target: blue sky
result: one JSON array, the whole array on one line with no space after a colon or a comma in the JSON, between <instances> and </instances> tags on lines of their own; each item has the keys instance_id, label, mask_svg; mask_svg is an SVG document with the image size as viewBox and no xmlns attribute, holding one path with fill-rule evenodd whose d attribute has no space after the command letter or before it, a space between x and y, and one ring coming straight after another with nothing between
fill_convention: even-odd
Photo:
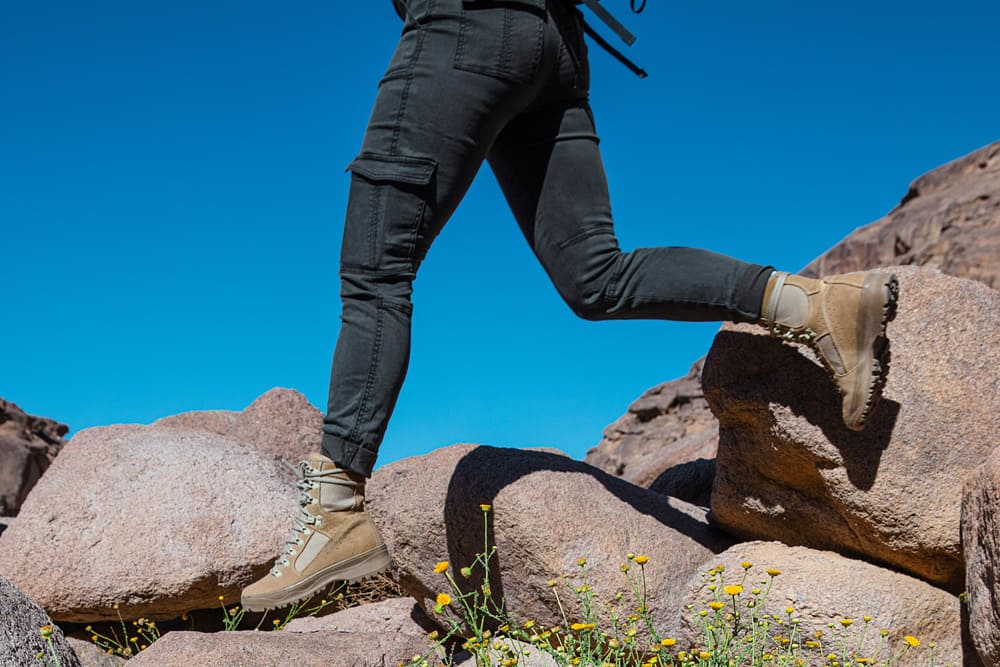
<instances>
[{"instance_id":1,"label":"blue sky","mask_svg":"<svg viewBox=\"0 0 1000 667\"><path fill-rule=\"evenodd\" d=\"M45 3L0 2L0 395L30 411L81 428L120 422L144 422L189 409L240 409L272 386L293 387L323 407L339 313L337 265L348 178L343 169L357 152L375 91L400 29L388 0L316 2L56 0ZM696 245L791 270L799 268L854 229L886 214L919 174L1000 138L997 38L1000 4L983 0L825 3L649 0L645 13L632 17L624 0L604 1L640 38L629 54L651 73L643 82L592 45L593 100L622 247ZM682 374L707 350L717 325L661 322L583 322L565 308L522 240L487 168L436 243L416 282L412 363L379 464L460 441L509 446L552 446L579 458L644 389Z\"/></svg>"}]
</instances>

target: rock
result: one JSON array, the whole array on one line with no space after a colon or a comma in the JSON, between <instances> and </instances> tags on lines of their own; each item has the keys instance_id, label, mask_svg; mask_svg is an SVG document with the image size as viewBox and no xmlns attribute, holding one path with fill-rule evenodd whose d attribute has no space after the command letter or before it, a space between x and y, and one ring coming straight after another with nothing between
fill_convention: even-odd
<instances>
[{"instance_id":1,"label":"rock","mask_svg":"<svg viewBox=\"0 0 1000 667\"><path fill-rule=\"evenodd\" d=\"M649 487L650 491L673 497L699 506L708 507L710 503L712 487L715 475L715 460L702 458L679 464L665 470Z\"/></svg>"},{"instance_id":2,"label":"rock","mask_svg":"<svg viewBox=\"0 0 1000 667\"><path fill-rule=\"evenodd\" d=\"M56 658L62 667L80 667L80 663L74 651L68 644L62 631L40 607L8 580L0 575L0 659L0 667L24 667L28 665L49 664L37 657L40 652L51 660L50 646L43 638L40 630L44 627L52 629L52 643Z\"/></svg>"},{"instance_id":3,"label":"rock","mask_svg":"<svg viewBox=\"0 0 1000 667\"><path fill-rule=\"evenodd\" d=\"M408 662L413 655L424 655L430 651L430 642L426 637L416 638L410 635L401 635L384 632L375 627L371 632L339 632L330 630L309 632L263 631L232 631L212 633L177 631L166 634L128 663L132 667L189 667L193 665L223 665L227 667L260 667L264 665L294 665L298 667L362 667L391 666Z\"/></svg>"},{"instance_id":4,"label":"rock","mask_svg":"<svg viewBox=\"0 0 1000 667\"><path fill-rule=\"evenodd\" d=\"M720 420L720 441L711 507L715 521L733 534L853 554L886 563L956 591L964 585L959 526L962 481L993 451L1000 428L1000 350L996 333L1000 328L1000 293L981 284L913 267L896 267L901 289L898 317L888 326L893 361L882 401L864 432L852 432L841 424L840 398L826 371L806 348L782 344L752 325L725 325L716 337L704 369L706 396Z\"/></svg>"},{"instance_id":5,"label":"rock","mask_svg":"<svg viewBox=\"0 0 1000 667\"><path fill-rule=\"evenodd\" d=\"M588 452L585 461L613 475L619 476L640 486L647 487L667 469L699 458L714 459L718 437L718 425L704 397L701 385L701 373L704 359L699 359L691 368L686 377L661 384L647 391L629 407L628 412L605 429L603 442Z\"/></svg>"},{"instance_id":6,"label":"rock","mask_svg":"<svg viewBox=\"0 0 1000 667\"><path fill-rule=\"evenodd\" d=\"M48 419L28 415L14 403L0 399L0 516L16 516L25 497L50 464L63 445L62 437L68 432L68 426Z\"/></svg>"},{"instance_id":7,"label":"rock","mask_svg":"<svg viewBox=\"0 0 1000 667\"><path fill-rule=\"evenodd\" d=\"M73 438L26 500L16 523L0 536L0 570L59 620L85 622L116 619L115 602L126 619L164 620L189 610L217 606L219 595L236 602L242 587L265 572L275 558L297 512L298 493L272 451L262 452L241 439L223 434L218 413L190 414L148 426L120 425L83 430ZM280 420L280 402L263 411L274 396L287 400L288 394L269 392L241 416L224 418L236 423L235 433L248 433L256 422L272 442L296 443L313 423L307 409L294 413L309 423ZM261 423L261 413L275 416L270 422Z\"/></svg>"},{"instance_id":8,"label":"rock","mask_svg":"<svg viewBox=\"0 0 1000 667\"><path fill-rule=\"evenodd\" d=\"M454 577L465 592L481 591L482 571L478 566L468 580L459 574L462 567L473 565L476 553L485 551L484 540L499 551L491 558L489 583L492 599L504 601L507 610L521 622L530 619L547 626L563 620L548 580L558 580L561 599L571 617L580 618L576 597L565 586L580 586L578 558L586 558L591 591L606 601L628 585L619 568L629 550L650 556L646 571L649 605L669 630L679 620L671 602L677 599L688 576L710 555L729 546L728 540L706 524L703 509L640 488L586 464L548 453L470 445L454 445L425 455L391 463L377 470L366 488L368 508L381 530L402 573L400 584L432 614L436 594L450 591L445 576L432 571L439 561L448 561ZM485 517L480 504L492 506ZM629 610L635 603L626 599L623 603ZM605 618L609 611L598 603Z\"/></svg>"},{"instance_id":9,"label":"rock","mask_svg":"<svg viewBox=\"0 0 1000 667\"><path fill-rule=\"evenodd\" d=\"M995 449L984 464L968 481L964 490L962 506L962 541L966 564L966 591L968 595L969 627L972 641L986 667L997 667L1000 663L1000 583L996 574L1000 565L1000 506L996 503L1000 493L1000 449Z\"/></svg>"},{"instance_id":10,"label":"rock","mask_svg":"<svg viewBox=\"0 0 1000 667\"><path fill-rule=\"evenodd\" d=\"M297 632L308 632L326 630L334 630L342 632L369 632L375 630L389 634L408 634L423 637L437 628L436 624L428 617L414 599L408 597L391 599L369 604L364 604L339 611L331 615L296 618L285 626L284 631Z\"/></svg>"},{"instance_id":11,"label":"rock","mask_svg":"<svg viewBox=\"0 0 1000 667\"><path fill-rule=\"evenodd\" d=\"M79 639L71 636L66 639L75 652L79 659L81 667L119 667L124 664L127 660L123 657L107 653L91 641L84 639Z\"/></svg>"},{"instance_id":12,"label":"rock","mask_svg":"<svg viewBox=\"0 0 1000 667\"><path fill-rule=\"evenodd\" d=\"M994 288L1000 288L1000 142L996 142L936 169L914 181L898 206L883 219L854 231L838 244L808 265L803 273L814 276L848 272L892 265L917 265L935 269L948 274L980 281Z\"/></svg>"},{"instance_id":13,"label":"rock","mask_svg":"<svg viewBox=\"0 0 1000 667\"><path fill-rule=\"evenodd\" d=\"M273 388L258 398L242 411L200 411L184 413L158 420L152 425L183 430L203 431L228 437L271 455L276 459L283 459L294 464L318 450L323 416L299 391L282 388Z\"/></svg>"},{"instance_id":14,"label":"rock","mask_svg":"<svg viewBox=\"0 0 1000 667\"><path fill-rule=\"evenodd\" d=\"M742 613L749 615L745 602L754 598L752 588L756 586L766 593L771 578L765 571L772 568L781 571L757 613L788 619L787 607L793 609L791 618L799 620L800 637L815 640L814 632L822 631L822 646L814 648L813 660L806 660L806 664L826 664L821 657L832 651L842 652L842 645L857 646L857 640L864 635L858 657L873 657L882 638L879 631L886 628L889 632L878 663L882 664L904 645L904 636L910 635L921 641L921 647L908 649L906 660L899 663L909 665L926 664L961 665L963 657L960 605L957 598L923 581L867 563L846 558L834 553L772 542L751 542L737 545L702 565L702 573L719 564L725 565L722 582L716 581L724 613L732 609L732 598L723 591L725 585L740 584L744 575L743 562L753 563L738 599ZM698 623L698 611L705 609L714 614L706 605L714 596L707 588L708 581L699 576L693 576L683 602L695 606L685 618L683 635L678 638L678 647L705 646L705 636ZM935 661L928 661L928 644L935 643ZM775 627L771 630L788 636L788 627ZM840 623L842 618L854 622L846 630ZM864 631L866 614L871 617L869 630ZM840 640L846 635L851 641Z\"/></svg>"}]
</instances>

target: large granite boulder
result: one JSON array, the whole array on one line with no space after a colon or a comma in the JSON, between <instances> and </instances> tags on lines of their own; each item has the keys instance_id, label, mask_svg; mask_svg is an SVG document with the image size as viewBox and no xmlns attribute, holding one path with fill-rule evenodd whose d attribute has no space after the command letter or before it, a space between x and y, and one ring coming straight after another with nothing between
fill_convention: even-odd
<instances>
[{"instance_id":1,"label":"large granite boulder","mask_svg":"<svg viewBox=\"0 0 1000 667\"><path fill-rule=\"evenodd\" d=\"M917 265L935 269L947 274L979 281L1000 289L1000 140L925 174L913 182L898 206L882 219L856 230L805 268L805 274L814 276L848 272L892 265Z\"/></svg>"},{"instance_id":2,"label":"large granite boulder","mask_svg":"<svg viewBox=\"0 0 1000 667\"><path fill-rule=\"evenodd\" d=\"M969 627L972 640L986 667L997 667L1000 663L1000 579L997 575L1000 570L1000 448L996 448L984 464L968 481L964 490L962 508L962 541L966 564L966 591L968 595Z\"/></svg>"},{"instance_id":3,"label":"large granite boulder","mask_svg":"<svg viewBox=\"0 0 1000 667\"><path fill-rule=\"evenodd\" d=\"M840 398L828 374L808 349L783 344L752 325L725 325L716 337L704 369L705 394L720 422L720 443L711 507L715 521L733 534L853 554L886 563L953 590L961 590L964 581L959 526L962 481L984 461L996 445L1000 424L1000 350L996 332L1000 330L1000 293L979 283L912 267L896 267L901 289L898 317L889 325L892 361L883 400L864 432L849 431L841 422Z\"/></svg>"},{"instance_id":4,"label":"large granite boulder","mask_svg":"<svg viewBox=\"0 0 1000 667\"><path fill-rule=\"evenodd\" d=\"M725 593L725 586L743 583L743 591L736 595L737 607L747 618L752 613L798 621L799 638L816 640L816 631L822 633L819 646L804 648L807 664L825 664L821 657L849 646L860 657L881 656L869 664L883 664L897 651L906 647L903 637L912 636L922 643L914 649L907 648L906 665L930 664L928 646L934 644L935 665L963 665L963 652L960 605L957 597L918 579L867 563L843 557L833 552L786 546L780 543L755 541L734 546L701 566L703 574L721 564L725 569L713 579L697 576L691 579L683 603L691 605L678 646L705 646L703 619L696 614L705 609L710 619L716 614L707 604L714 599L724 602L722 614L732 610L733 598ZM772 624L770 635L788 635L790 629ZM758 603L755 610L748 609L746 605L752 599ZM766 571L770 569L781 572L772 578ZM707 588L713 584L717 587L714 593ZM758 595L752 594L755 587L762 592ZM851 622L846 628L840 620ZM888 631L885 637L880 636L883 629ZM856 664L846 659L842 664Z\"/></svg>"},{"instance_id":5,"label":"large granite boulder","mask_svg":"<svg viewBox=\"0 0 1000 667\"><path fill-rule=\"evenodd\" d=\"M293 410L304 401L289 401L287 392L271 392L254 403L242 415L193 413L147 426L123 425L87 429L74 436L28 497L15 524L0 535L0 571L59 620L82 622L117 619L116 602L124 618L168 619L191 609L217 606L219 594L234 602L245 585L266 571L278 552L299 507L291 473L275 459L278 448L298 459L308 454L302 433L315 424L310 410ZM258 447L265 444L249 435L255 428L268 435L271 446L263 452ZM220 423L237 424L228 436Z\"/></svg>"},{"instance_id":6,"label":"large granite boulder","mask_svg":"<svg viewBox=\"0 0 1000 667\"><path fill-rule=\"evenodd\" d=\"M342 632L383 632L387 634L402 634L415 635L422 638L437 628L436 624L425 614L421 606L413 598L394 598L348 608L329 615L295 618L282 629L287 632L309 632L331 630Z\"/></svg>"},{"instance_id":7,"label":"large granite boulder","mask_svg":"<svg viewBox=\"0 0 1000 667\"><path fill-rule=\"evenodd\" d=\"M555 595L546 582L555 580L570 618L581 618L576 596L565 588L581 586L579 558L585 558L591 590L608 601L628 584L619 569L629 550L649 556L646 574L649 605L665 632L675 631L680 618L675 604L687 579L703 561L730 545L728 539L707 525L703 509L645 490L588 465L553 453L457 444L422 456L398 461L378 469L368 485L368 508L386 539L398 568L402 571L401 583L432 615L436 594L450 591L444 574L434 572L435 564L447 560L455 579L465 592L482 589L482 571L477 567L468 579L460 575L461 567L472 566L476 554L497 547L491 563L490 592L515 618L550 625L563 620ZM602 616L611 612L600 603ZM491 506L485 514L480 505Z\"/></svg>"},{"instance_id":8,"label":"large granite boulder","mask_svg":"<svg viewBox=\"0 0 1000 667\"><path fill-rule=\"evenodd\" d=\"M80 663L74 651L68 644L62 631L38 604L33 601L8 580L0 575L0 667L24 667L28 665L49 665L52 657L51 649L43 637L42 631L51 632L51 638L56 658L62 667L80 667ZM39 654L44 655L42 659L37 658Z\"/></svg>"},{"instance_id":9,"label":"large granite boulder","mask_svg":"<svg viewBox=\"0 0 1000 667\"><path fill-rule=\"evenodd\" d=\"M714 458L718 439L718 424L705 399L701 385L701 375L704 358L693 364L687 376L658 385L648 390L630 405L627 412L604 430L604 438L598 446L587 452L585 462L647 489L663 473L669 469L695 460Z\"/></svg>"},{"instance_id":10,"label":"large granite boulder","mask_svg":"<svg viewBox=\"0 0 1000 667\"><path fill-rule=\"evenodd\" d=\"M341 632L334 630L303 632L271 631L236 631L209 633L178 631L168 633L128 662L129 667L189 667L193 665L215 665L229 667L253 667L294 665L298 667L364 667L391 666L409 662L414 655L427 655L432 643L424 636L383 632L376 627L364 632Z\"/></svg>"},{"instance_id":11,"label":"large granite boulder","mask_svg":"<svg viewBox=\"0 0 1000 667\"><path fill-rule=\"evenodd\" d=\"M68 431L68 427L53 420L28 415L15 404L0 398L0 516L15 516L28 493L50 464L63 445L63 437Z\"/></svg>"}]
</instances>

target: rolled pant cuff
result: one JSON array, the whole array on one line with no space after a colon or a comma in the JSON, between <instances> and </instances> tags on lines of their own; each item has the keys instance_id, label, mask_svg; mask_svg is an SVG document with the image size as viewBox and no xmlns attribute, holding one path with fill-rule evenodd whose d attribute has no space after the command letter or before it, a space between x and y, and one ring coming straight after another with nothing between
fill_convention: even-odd
<instances>
[{"instance_id":1,"label":"rolled pant cuff","mask_svg":"<svg viewBox=\"0 0 1000 667\"><path fill-rule=\"evenodd\" d=\"M321 446L322 453L336 463L337 465L368 477L372 474L377 457L376 453L366 449L364 445L351 442L337 436L324 432L322 437Z\"/></svg>"}]
</instances>

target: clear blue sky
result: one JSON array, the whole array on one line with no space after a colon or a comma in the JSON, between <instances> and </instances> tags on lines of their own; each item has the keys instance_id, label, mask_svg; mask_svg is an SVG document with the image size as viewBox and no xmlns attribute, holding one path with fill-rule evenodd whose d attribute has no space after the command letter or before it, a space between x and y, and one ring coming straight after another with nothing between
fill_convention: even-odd
<instances>
[{"instance_id":1,"label":"clear blue sky","mask_svg":"<svg viewBox=\"0 0 1000 667\"><path fill-rule=\"evenodd\" d=\"M348 178L343 169L357 151L379 78L400 30L389 0L269 2L252 0L6 2L0 6L0 396L78 429L117 422L146 422L187 409L240 409L272 386L293 387L323 407L339 314L337 265ZM793 270L897 204L913 177L1000 137L1000 57L996 49L1000 4L986 0L842 2L648 0L646 13L631 17L626 0L604 0L640 37L629 54L652 74L641 82L594 45L592 94L622 247L690 244ZM644 389L680 375L708 348L717 325L656 322L583 322L563 305L524 243L488 170L484 171L432 250L415 284L414 348L410 371L379 464L462 440L509 446L554 446L580 457Z\"/></svg>"}]
</instances>

